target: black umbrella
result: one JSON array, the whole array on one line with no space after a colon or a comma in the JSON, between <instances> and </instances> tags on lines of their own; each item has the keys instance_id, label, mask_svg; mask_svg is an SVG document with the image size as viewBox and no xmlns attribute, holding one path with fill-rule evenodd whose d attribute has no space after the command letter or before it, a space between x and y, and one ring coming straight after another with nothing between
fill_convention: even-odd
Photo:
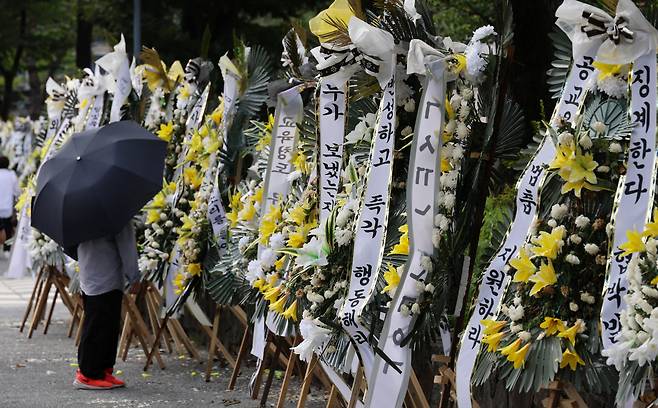
<instances>
[{"instance_id":1,"label":"black umbrella","mask_svg":"<svg viewBox=\"0 0 658 408\"><path fill-rule=\"evenodd\" d=\"M164 163L166 152L166 143L133 121L122 121L75 134L62 146L61 150L43 165L39 172L32 212L32 225L65 248L71 248L84 241L117 234L144 205L161 189Z\"/></svg>"}]
</instances>

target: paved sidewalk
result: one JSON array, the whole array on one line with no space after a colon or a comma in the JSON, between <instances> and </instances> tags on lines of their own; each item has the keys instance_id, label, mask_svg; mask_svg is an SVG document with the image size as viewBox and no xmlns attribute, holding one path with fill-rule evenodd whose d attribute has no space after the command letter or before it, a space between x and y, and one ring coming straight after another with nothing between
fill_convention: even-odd
<instances>
[{"instance_id":1,"label":"paved sidewalk","mask_svg":"<svg viewBox=\"0 0 658 408\"><path fill-rule=\"evenodd\" d=\"M118 361L116 369L123 373L119 376L128 383L128 388L105 391L91 391L75 390L71 385L76 367L76 353L73 340L66 337L69 314L61 302L56 305L53 321L47 335L43 335L43 325L39 326L30 340L25 333L19 333L18 328L30 295L33 282L31 278L12 280L3 277L7 268L6 261L0 261L0 408L11 408L120 407L198 407L202 406L225 407L258 407L258 402L248 398L248 378L253 370L253 363L243 370L234 391L226 391L230 369L216 367L211 382L207 383L203 380L204 365L186 358L180 359L175 356L165 355L166 370L160 370L154 365L148 373L142 373L144 353L135 348L131 349L127 362ZM325 407L325 392L313 388L307 408ZM298 392L299 380L294 377L286 407L294 407ZM268 406L272 406L278 396L280 381L274 380Z\"/></svg>"}]
</instances>

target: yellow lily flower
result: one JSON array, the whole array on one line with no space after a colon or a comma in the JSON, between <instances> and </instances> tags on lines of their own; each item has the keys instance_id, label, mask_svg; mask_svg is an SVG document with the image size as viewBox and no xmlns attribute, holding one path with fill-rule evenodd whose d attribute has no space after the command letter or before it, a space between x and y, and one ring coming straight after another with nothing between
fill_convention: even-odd
<instances>
[{"instance_id":1,"label":"yellow lily flower","mask_svg":"<svg viewBox=\"0 0 658 408\"><path fill-rule=\"evenodd\" d=\"M260 290L266 283L265 279L261 278L259 278L253 282L252 287Z\"/></svg>"},{"instance_id":2,"label":"yellow lily flower","mask_svg":"<svg viewBox=\"0 0 658 408\"><path fill-rule=\"evenodd\" d=\"M642 235L636 230L626 230L626 236L628 241L618 247L623 250L622 256L627 256L633 253L637 253L642 252L646 250L646 246L642 239Z\"/></svg>"},{"instance_id":3,"label":"yellow lily flower","mask_svg":"<svg viewBox=\"0 0 658 408\"><path fill-rule=\"evenodd\" d=\"M404 255L408 255L409 251L408 225L405 224L398 229L402 234L400 237L398 245L397 243L390 252L389 255L397 254Z\"/></svg>"},{"instance_id":4,"label":"yellow lily flower","mask_svg":"<svg viewBox=\"0 0 658 408\"><path fill-rule=\"evenodd\" d=\"M525 247L522 247L520 250L518 255L513 259L509 261L510 266L516 269L516 271L513 277L513 282L527 282L530 277L536 272L537 268L532 262L530 258L529 253Z\"/></svg>"},{"instance_id":5,"label":"yellow lily flower","mask_svg":"<svg viewBox=\"0 0 658 408\"><path fill-rule=\"evenodd\" d=\"M544 329L547 336L550 336L560 332L564 331L566 328L564 324L561 319L556 318L552 317L545 317L544 322L540 324L540 328Z\"/></svg>"},{"instance_id":6,"label":"yellow lily flower","mask_svg":"<svg viewBox=\"0 0 658 408\"><path fill-rule=\"evenodd\" d=\"M186 184L190 185L193 189L197 190L202 183L202 179L199 175L195 167L188 167L184 169L184 179Z\"/></svg>"},{"instance_id":7,"label":"yellow lily flower","mask_svg":"<svg viewBox=\"0 0 658 408\"><path fill-rule=\"evenodd\" d=\"M347 26L352 16L354 16L354 12L351 7L349 0L335 0L328 8L322 11L316 16L309 20L309 28L312 33L317 36L320 42L326 42L330 40L332 36L337 30L335 26L330 23L335 22L342 25Z\"/></svg>"},{"instance_id":8,"label":"yellow lily flower","mask_svg":"<svg viewBox=\"0 0 658 408\"><path fill-rule=\"evenodd\" d=\"M218 107L211 113L210 117L212 121L213 121L215 125L219 125L222 119L223 115L224 102L223 99L222 99Z\"/></svg>"},{"instance_id":9,"label":"yellow lily flower","mask_svg":"<svg viewBox=\"0 0 658 408\"><path fill-rule=\"evenodd\" d=\"M147 215L146 224L151 224L156 222L160 220L160 211L155 209L151 209L153 210L148 210Z\"/></svg>"},{"instance_id":10,"label":"yellow lily flower","mask_svg":"<svg viewBox=\"0 0 658 408\"><path fill-rule=\"evenodd\" d=\"M274 266L276 271L280 271L284 266L286 257L284 256L283 256L275 262Z\"/></svg>"},{"instance_id":11,"label":"yellow lily flower","mask_svg":"<svg viewBox=\"0 0 658 408\"><path fill-rule=\"evenodd\" d=\"M252 198L252 202L256 203L257 201L259 204L262 200L263 193L263 189L264 188L260 187L255 190L253 195Z\"/></svg>"},{"instance_id":12,"label":"yellow lily flower","mask_svg":"<svg viewBox=\"0 0 658 408\"><path fill-rule=\"evenodd\" d=\"M264 294L264 299L269 302L271 303L275 301L278 297L281 291L281 287L277 286L270 289Z\"/></svg>"},{"instance_id":13,"label":"yellow lily flower","mask_svg":"<svg viewBox=\"0 0 658 408\"><path fill-rule=\"evenodd\" d=\"M293 319L291 320L296 321L298 320L297 313L297 300L296 300L283 312L282 316L287 319Z\"/></svg>"},{"instance_id":14,"label":"yellow lily flower","mask_svg":"<svg viewBox=\"0 0 658 408\"><path fill-rule=\"evenodd\" d=\"M505 332L498 332L500 333L486 334L482 338L481 342L488 345L487 350L489 352L496 352L502 339L506 334Z\"/></svg>"},{"instance_id":15,"label":"yellow lily flower","mask_svg":"<svg viewBox=\"0 0 658 408\"><path fill-rule=\"evenodd\" d=\"M507 358L508 361L513 362L514 370L524 366L525 359L530 347L531 343L528 343L520 349L509 355Z\"/></svg>"},{"instance_id":16,"label":"yellow lily flower","mask_svg":"<svg viewBox=\"0 0 658 408\"><path fill-rule=\"evenodd\" d=\"M160 128L157 132L157 136L162 140L166 142L170 142L172 137L173 131L174 126L172 122L168 122L167 124L162 124L161 123Z\"/></svg>"},{"instance_id":17,"label":"yellow lily flower","mask_svg":"<svg viewBox=\"0 0 658 408\"><path fill-rule=\"evenodd\" d=\"M535 246L531 248L531 250L535 256L539 256L548 258L552 260L556 258L560 250L560 246L563 235L563 229L556 229L550 233L543 231L540 232L538 237L533 238L532 242Z\"/></svg>"},{"instance_id":18,"label":"yellow lily flower","mask_svg":"<svg viewBox=\"0 0 658 408\"><path fill-rule=\"evenodd\" d=\"M598 80L600 81L617 76L621 74L622 70L625 66L625 64L611 64L603 63L598 61L593 61L592 66L598 70Z\"/></svg>"},{"instance_id":19,"label":"yellow lily flower","mask_svg":"<svg viewBox=\"0 0 658 408\"><path fill-rule=\"evenodd\" d=\"M289 233L288 244L291 248L300 248L306 243L307 235L305 229L301 227L297 227L295 232Z\"/></svg>"},{"instance_id":20,"label":"yellow lily flower","mask_svg":"<svg viewBox=\"0 0 658 408\"><path fill-rule=\"evenodd\" d=\"M491 319L483 319L485 320L480 320L480 322L484 327L483 334L486 335L494 334L499 332L507 323L506 321L498 321Z\"/></svg>"},{"instance_id":21,"label":"yellow lily flower","mask_svg":"<svg viewBox=\"0 0 658 408\"><path fill-rule=\"evenodd\" d=\"M239 219L239 213L233 210L227 213L226 214L226 218L230 221L230 225L232 228L237 226Z\"/></svg>"},{"instance_id":22,"label":"yellow lily flower","mask_svg":"<svg viewBox=\"0 0 658 408\"><path fill-rule=\"evenodd\" d=\"M571 170L567 181L574 182L585 180L592 184L597 184L597 179L594 170L598 167L598 163L594 161L591 153L581 154L578 152L570 159Z\"/></svg>"},{"instance_id":23,"label":"yellow lily flower","mask_svg":"<svg viewBox=\"0 0 658 408\"><path fill-rule=\"evenodd\" d=\"M551 261L549 259L548 263L541 263L539 270L536 274L529 278L529 281L533 282L534 284L530 292L531 296L536 294L540 292L544 287L555 284L557 282L557 278Z\"/></svg>"},{"instance_id":24,"label":"yellow lily flower","mask_svg":"<svg viewBox=\"0 0 658 408\"><path fill-rule=\"evenodd\" d=\"M394 292L398 285L400 280L400 277L395 267L389 263L387 265L387 270L384 274L384 278L387 284L383 289L381 293Z\"/></svg>"},{"instance_id":25,"label":"yellow lily flower","mask_svg":"<svg viewBox=\"0 0 658 408\"><path fill-rule=\"evenodd\" d=\"M255 146L255 150L259 152L264 151L265 147L270 145L271 141L271 134L267 134L262 136L258 141Z\"/></svg>"},{"instance_id":26,"label":"yellow lily flower","mask_svg":"<svg viewBox=\"0 0 658 408\"><path fill-rule=\"evenodd\" d=\"M645 229L642 234L642 236L647 237L657 238L658 236L658 208L657 208L653 210L653 221L646 224Z\"/></svg>"},{"instance_id":27,"label":"yellow lily flower","mask_svg":"<svg viewBox=\"0 0 658 408\"><path fill-rule=\"evenodd\" d=\"M442 173L449 172L451 169L452 171L452 166L449 161L446 157L442 155L441 160L440 167L441 165L441 171Z\"/></svg>"},{"instance_id":28,"label":"yellow lily flower","mask_svg":"<svg viewBox=\"0 0 658 408\"><path fill-rule=\"evenodd\" d=\"M557 169L560 176L564 179L568 179L570 172L570 162L571 158L575 155L575 147L571 142L570 144L559 144L557 147L555 156L549 164L549 169Z\"/></svg>"},{"instance_id":29,"label":"yellow lily flower","mask_svg":"<svg viewBox=\"0 0 658 408\"><path fill-rule=\"evenodd\" d=\"M566 194L570 191L574 191L575 196L579 198L581 197L581 193L583 188L592 191L600 191L604 189L601 187L595 186L589 183L584 180L573 182L565 182L561 189L561 194Z\"/></svg>"},{"instance_id":30,"label":"yellow lily flower","mask_svg":"<svg viewBox=\"0 0 658 408\"><path fill-rule=\"evenodd\" d=\"M585 363L582 359L577 353L573 352L567 348L563 353L561 362L560 363L560 368L565 368L568 364L572 371L576 371L577 365L585 365Z\"/></svg>"},{"instance_id":31,"label":"yellow lily flower","mask_svg":"<svg viewBox=\"0 0 658 408\"><path fill-rule=\"evenodd\" d=\"M230 207L234 209L238 209L242 207L242 201L241 203L242 194L240 191L236 191L231 197L230 202Z\"/></svg>"},{"instance_id":32,"label":"yellow lily flower","mask_svg":"<svg viewBox=\"0 0 658 408\"><path fill-rule=\"evenodd\" d=\"M265 126L265 132L269 133L272 131L274 124L275 119L273 114L270 113L268 116L268 120Z\"/></svg>"},{"instance_id":33,"label":"yellow lily flower","mask_svg":"<svg viewBox=\"0 0 658 408\"><path fill-rule=\"evenodd\" d=\"M193 276L199 275L201 271L201 267L200 263L193 263L188 265L187 266L187 272L191 274Z\"/></svg>"},{"instance_id":34,"label":"yellow lily flower","mask_svg":"<svg viewBox=\"0 0 658 408\"><path fill-rule=\"evenodd\" d=\"M466 56L460 53L456 53L451 55L449 69L452 73L457 74L461 73L466 67Z\"/></svg>"},{"instance_id":35,"label":"yellow lily flower","mask_svg":"<svg viewBox=\"0 0 658 408\"><path fill-rule=\"evenodd\" d=\"M306 174L307 172L307 160L304 154L300 151L298 151L292 161L292 163L296 171L300 171L302 173Z\"/></svg>"},{"instance_id":36,"label":"yellow lily flower","mask_svg":"<svg viewBox=\"0 0 658 408\"><path fill-rule=\"evenodd\" d=\"M444 104L445 105L446 115L448 119L454 119L455 117L455 113L449 100L447 96L446 96Z\"/></svg>"},{"instance_id":37,"label":"yellow lily flower","mask_svg":"<svg viewBox=\"0 0 658 408\"><path fill-rule=\"evenodd\" d=\"M653 278L650 282L651 285L658 285L658 274L657 276Z\"/></svg>"},{"instance_id":38,"label":"yellow lily flower","mask_svg":"<svg viewBox=\"0 0 658 408\"><path fill-rule=\"evenodd\" d=\"M303 224L306 217L306 209L301 205L297 205L292 209L288 212L289 217L294 223L298 225L302 225Z\"/></svg>"},{"instance_id":39,"label":"yellow lily flower","mask_svg":"<svg viewBox=\"0 0 658 408\"><path fill-rule=\"evenodd\" d=\"M270 304L269 306L269 310L280 314L284 312L285 306L288 297L287 295L282 297L275 302Z\"/></svg>"},{"instance_id":40,"label":"yellow lily flower","mask_svg":"<svg viewBox=\"0 0 658 408\"><path fill-rule=\"evenodd\" d=\"M256 214L256 209L253 203L250 202L250 203L241 210L238 214L238 218L242 221L248 222L249 221L253 220Z\"/></svg>"},{"instance_id":41,"label":"yellow lily flower","mask_svg":"<svg viewBox=\"0 0 658 408\"><path fill-rule=\"evenodd\" d=\"M522 342L518 337L515 341L504 347L500 350L501 355L505 356L509 356L516 352L519 348Z\"/></svg>"},{"instance_id":42,"label":"yellow lily flower","mask_svg":"<svg viewBox=\"0 0 658 408\"><path fill-rule=\"evenodd\" d=\"M567 329L560 332L558 335L559 338L564 338L568 339L571 343L574 346L576 341L575 337L580 327L579 323L574 325Z\"/></svg>"}]
</instances>

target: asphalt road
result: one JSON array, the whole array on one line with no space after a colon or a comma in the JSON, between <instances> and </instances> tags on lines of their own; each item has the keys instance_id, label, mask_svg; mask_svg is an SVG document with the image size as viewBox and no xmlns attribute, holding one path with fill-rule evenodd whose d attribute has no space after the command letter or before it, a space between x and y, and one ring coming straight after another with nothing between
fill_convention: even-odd
<instances>
[{"instance_id":1,"label":"asphalt road","mask_svg":"<svg viewBox=\"0 0 658 408\"><path fill-rule=\"evenodd\" d=\"M143 373L144 353L136 348L131 349L126 363L120 360L115 368L128 386L124 388L105 391L74 390L72 383L76 366L76 352L73 340L66 336L69 314L61 303L56 304L53 322L47 334L43 336L43 326L39 326L32 339L28 339L26 333L19 333L18 328L29 297L33 282L31 278L12 280L2 277L7 267L6 259L0 262L0 408L13 408L118 407L258 407L258 401L251 400L248 395L248 378L254 369L252 364L244 369L233 392L226 390L231 371L227 368L215 367L211 381L206 383L203 378L204 366L193 360L173 355L165 355L166 370L161 370L153 366L148 373ZM326 395L324 391L313 388L306 407L324 407ZM288 396L286 407L295 407L300 379L294 378ZM268 406L273 406L278 396L280 381L274 380Z\"/></svg>"}]
</instances>

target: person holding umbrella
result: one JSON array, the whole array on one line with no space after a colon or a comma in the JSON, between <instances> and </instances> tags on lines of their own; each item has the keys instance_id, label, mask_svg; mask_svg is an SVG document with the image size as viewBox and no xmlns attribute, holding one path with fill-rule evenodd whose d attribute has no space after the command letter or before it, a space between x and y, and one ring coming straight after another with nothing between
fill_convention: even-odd
<instances>
[{"instance_id":1,"label":"person holding umbrella","mask_svg":"<svg viewBox=\"0 0 658 408\"><path fill-rule=\"evenodd\" d=\"M79 261L81 289L85 314L78 354L79 369L75 374L74 386L81 389L102 390L126 386L123 382L112 375L116 357L121 325L121 307L127 280L132 294L139 291L141 278L137 263L137 248L131 218L161 189L166 143L134 122L122 121L73 135L52 158L43 165L38 175L32 214L32 225L61 245L68 254Z\"/></svg>"}]
</instances>

